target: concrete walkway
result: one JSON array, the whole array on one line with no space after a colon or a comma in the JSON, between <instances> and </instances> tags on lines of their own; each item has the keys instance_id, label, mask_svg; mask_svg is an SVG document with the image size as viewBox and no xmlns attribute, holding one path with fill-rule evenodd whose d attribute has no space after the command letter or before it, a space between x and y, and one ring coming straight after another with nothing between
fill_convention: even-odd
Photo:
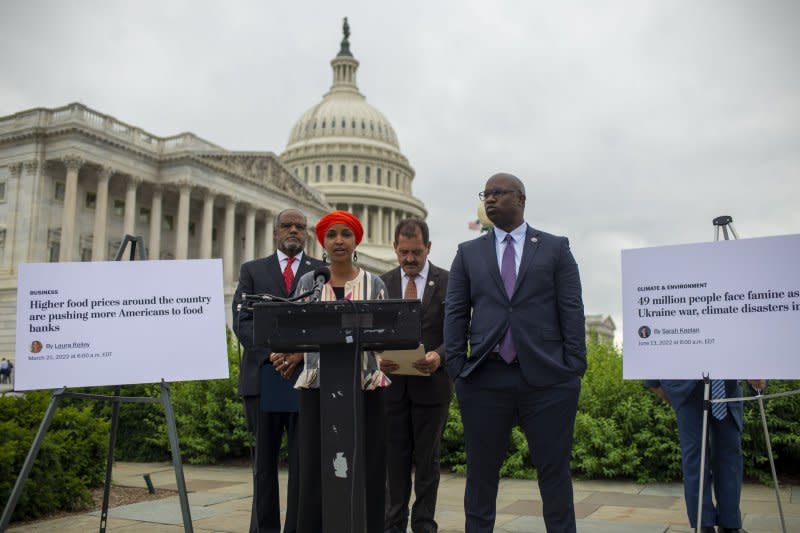
<instances>
[{"instance_id":1,"label":"concrete walkway","mask_svg":"<svg viewBox=\"0 0 800 533\"><path fill-rule=\"evenodd\" d=\"M641 533L690 532L683 503L682 488L679 484L654 484L640 485L630 482L608 481L575 481L574 486L578 531L582 533ZM252 494L251 474L247 467L186 466L184 470L188 488L194 532L248 532ZM541 501L535 480L502 480L498 500L497 532L506 533L545 533L541 515ZM108 532L177 533L183 531L178 497L165 499L122 506L110 510ZM744 487L741 505L745 528L751 533L780 532L780 527L774 490L764 486L750 484ZM465 479L462 475L442 474L436 518L442 533L464 532L463 496ZM114 483L120 485L146 487L142 474L149 473L156 488L176 488L174 474L169 463L116 463L113 473ZM9 532L48 532L71 533L97 531L99 527L99 513L88 513L9 528ZM787 531L800 532L800 486L787 486L780 489ZM281 486L285 488L286 474L285 470L281 474Z\"/></svg>"}]
</instances>

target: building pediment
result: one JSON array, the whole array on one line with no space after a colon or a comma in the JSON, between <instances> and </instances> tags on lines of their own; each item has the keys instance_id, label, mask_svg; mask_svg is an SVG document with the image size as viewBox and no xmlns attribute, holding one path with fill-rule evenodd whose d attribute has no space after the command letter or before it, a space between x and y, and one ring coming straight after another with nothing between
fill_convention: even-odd
<instances>
[{"instance_id":1,"label":"building pediment","mask_svg":"<svg viewBox=\"0 0 800 533\"><path fill-rule=\"evenodd\" d=\"M323 195L303 183L292 175L272 152L251 152L239 153L233 152L213 153L199 153L193 154L193 159L218 170L241 177L248 181L283 194L304 203L309 204L324 210L330 209Z\"/></svg>"}]
</instances>

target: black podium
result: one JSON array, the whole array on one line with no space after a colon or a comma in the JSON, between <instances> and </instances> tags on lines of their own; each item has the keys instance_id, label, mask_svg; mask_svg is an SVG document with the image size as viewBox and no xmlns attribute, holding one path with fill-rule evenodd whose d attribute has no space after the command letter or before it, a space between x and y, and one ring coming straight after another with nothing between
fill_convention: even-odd
<instances>
[{"instance_id":1,"label":"black podium","mask_svg":"<svg viewBox=\"0 0 800 533\"><path fill-rule=\"evenodd\" d=\"M418 347L421 337L421 302L412 300L343 301L306 303L262 302L253 304L254 330L254 345L267 347L274 352L320 352L320 422L322 465L322 498L325 533L364 533L366 529L365 506L364 416L360 354L362 350L411 349Z\"/></svg>"}]
</instances>

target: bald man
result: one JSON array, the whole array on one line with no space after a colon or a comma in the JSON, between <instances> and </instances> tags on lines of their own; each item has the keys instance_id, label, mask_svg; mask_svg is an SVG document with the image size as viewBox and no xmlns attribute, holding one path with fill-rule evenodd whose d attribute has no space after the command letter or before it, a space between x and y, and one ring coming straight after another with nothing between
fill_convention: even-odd
<instances>
[{"instance_id":1,"label":"bald man","mask_svg":"<svg viewBox=\"0 0 800 533\"><path fill-rule=\"evenodd\" d=\"M488 533L494 530L499 471L507 453L512 426L519 423L526 436L537 473L543 508L543 516L548 532L567 533L576 532L571 475L569 465L581 378L586 368L584 316L578 267L570 251L568 240L530 227L524 220L526 196L523 182L511 174L492 175L479 195L495 228L476 239L460 244L450 271L446 301L445 334L445 366L454 383L463 422L467 460L467 478L465 498L466 533Z\"/></svg>"}]
</instances>

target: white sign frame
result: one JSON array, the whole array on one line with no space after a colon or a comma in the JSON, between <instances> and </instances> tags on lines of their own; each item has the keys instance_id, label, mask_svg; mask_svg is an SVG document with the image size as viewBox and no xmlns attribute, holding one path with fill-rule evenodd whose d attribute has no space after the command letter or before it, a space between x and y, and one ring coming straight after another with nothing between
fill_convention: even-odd
<instances>
[{"instance_id":1,"label":"white sign frame","mask_svg":"<svg viewBox=\"0 0 800 533\"><path fill-rule=\"evenodd\" d=\"M200 260L77 262L20 264L18 275L15 390L27 390L184 381L229 378L228 366L222 268L221 259Z\"/></svg>"},{"instance_id":2,"label":"white sign frame","mask_svg":"<svg viewBox=\"0 0 800 533\"><path fill-rule=\"evenodd\" d=\"M628 379L700 379L705 375L721 379L800 379L800 234L626 250L622 252L623 319L623 378Z\"/></svg>"}]
</instances>

